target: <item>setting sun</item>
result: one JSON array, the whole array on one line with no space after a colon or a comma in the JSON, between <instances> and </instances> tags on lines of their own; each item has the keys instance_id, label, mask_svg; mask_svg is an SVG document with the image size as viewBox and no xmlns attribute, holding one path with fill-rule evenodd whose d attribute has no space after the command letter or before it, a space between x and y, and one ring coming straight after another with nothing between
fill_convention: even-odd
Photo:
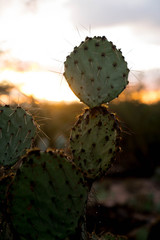
<instances>
[{"instance_id":1,"label":"setting sun","mask_svg":"<svg viewBox=\"0 0 160 240\"><path fill-rule=\"evenodd\" d=\"M29 96L31 95L36 98L46 100L59 102L60 101L65 101L67 102L74 101L78 100L74 94L73 94L65 80L62 74L58 74L50 72L41 71L37 72L32 71L26 72L18 72L11 70L3 70L0 75L0 79L6 79L11 82L17 84L20 90L23 93Z\"/></svg>"}]
</instances>

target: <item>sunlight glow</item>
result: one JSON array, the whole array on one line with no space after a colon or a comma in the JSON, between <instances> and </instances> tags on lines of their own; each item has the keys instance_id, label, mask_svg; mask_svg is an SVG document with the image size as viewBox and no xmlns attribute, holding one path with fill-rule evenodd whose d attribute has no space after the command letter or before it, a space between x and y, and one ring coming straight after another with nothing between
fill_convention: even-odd
<instances>
[{"instance_id":1,"label":"sunlight glow","mask_svg":"<svg viewBox=\"0 0 160 240\"><path fill-rule=\"evenodd\" d=\"M150 90L152 91L147 90L143 90L139 92L133 92L131 98L134 100L136 100L140 102L148 104L152 104L157 102L160 101L160 90Z\"/></svg>"},{"instance_id":2,"label":"sunlight glow","mask_svg":"<svg viewBox=\"0 0 160 240\"><path fill-rule=\"evenodd\" d=\"M4 79L10 82L15 83L19 86L20 92L21 90L23 94L24 93L29 96L31 95L36 98L46 100L59 102L60 101L64 101L68 102L73 101L79 101L76 97L72 92L69 87L62 75L60 76L57 74L50 72L42 72L44 71L38 72L33 72L35 71L29 72L18 72L11 70L6 70L0 73L0 80L4 80Z\"/></svg>"},{"instance_id":3,"label":"sunlight glow","mask_svg":"<svg viewBox=\"0 0 160 240\"><path fill-rule=\"evenodd\" d=\"M124 101L137 101L141 103L148 104L152 104L156 103L160 101L160 92L159 88L158 90L151 90L147 89L149 90L141 89L143 90L135 91L137 90L130 91L127 93L128 92L124 92L118 97L119 98L115 100L115 102Z\"/></svg>"},{"instance_id":4,"label":"sunlight glow","mask_svg":"<svg viewBox=\"0 0 160 240\"><path fill-rule=\"evenodd\" d=\"M9 49L10 54L9 59L13 60L13 67L11 62L6 61L3 67L0 64L0 81L6 80L16 84L21 91L26 94L34 97L40 99L52 101L79 101L75 95L71 91L62 75L63 71L63 63L67 55L73 50L74 46L78 45L84 40L86 36L102 36L104 35L118 47L116 48L121 48L130 70L139 70L143 71L160 67L160 63L159 59L160 53L160 46L151 44L146 42L142 38L138 38L134 33L132 26L129 24L117 25L110 27L100 27L96 29L94 26L84 26L80 23L73 23L71 19L71 13L64 3L68 2L65 0L59 1L40 1L35 12L24 11L21 4L16 4L11 7L6 8L0 19L1 36L4 38L6 49ZM136 93L132 94L132 99L136 99L143 102L150 103L159 100L159 95L158 91L144 92L140 95ZM59 74L54 73L54 71L61 73ZM20 64L20 62L24 63L24 66ZM28 63L28 69L25 64ZM51 72L48 70L54 70Z\"/></svg>"},{"instance_id":5,"label":"sunlight glow","mask_svg":"<svg viewBox=\"0 0 160 240\"><path fill-rule=\"evenodd\" d=\"M73 93L70 89L66 81L63 77L62 74L57 74L50 72L40 71L18 72L11 70L7 69L7 70L2 71L0 75L0 81L4 79L10 81L8 82L16 83L19 87L20 91L26 95L31 96L32 96L37 99L41 100L45 100L59 102L63 101L68 102L76 101L78 102L79 100ZM134 90L127 93L127 90L121 94L118 98L117 100L112 100L115 101L130 101L134 100L143 103L148 104L152 104L157 102L160 101L160 90L146 90L134 91ZM7 102L7 100L6 96L1 96L1 101Z\"/></svg>"}]
</instances>

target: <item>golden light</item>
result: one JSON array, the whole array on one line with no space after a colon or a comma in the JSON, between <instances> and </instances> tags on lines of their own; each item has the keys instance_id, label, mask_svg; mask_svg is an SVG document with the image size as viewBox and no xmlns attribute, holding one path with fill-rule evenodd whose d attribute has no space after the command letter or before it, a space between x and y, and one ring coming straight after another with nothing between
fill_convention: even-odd
<instances>
[{"instance_id":1,"label":"golden light","mask_svg":"<svg viewBox=\"0 0 160 240\"><path fill-rule=\"evenodd\" d=\"M97 28L91 25L90 31L88 26L81 26L80 22L77 28L77 23L71 22L71 14L70 9L66 7L67 0L63 0L61 1L40 1L37 9L34 13L21 10L16 4L11 7L6 9L0 22L1 35L6 41L6 45L10 50L11 58L19 59L19 61L30 62L30 65L28 69L18 69L14 64L7 67L8 63L6 61L6 66L1 70L0 77L0 81L7 80L18 85L21 91L26 94L34 96L35 98L53 101L79 101L71 91L62 75L49 72L45 69L52 69L53 71L62 72L63 68L63 63L66 57L73 49L75 45L79 45L81 41L83 41L87 35L93 36L96 35L105 35L109 40L114 42L118 48L121 48L129 67L138 70L144 70L159 67L160 46L146 43L135 36L131 26L129 24L117 25L111 27ZM142 94L134 93L132 99L147 103L151 103L159 100L159 95L156 91L144 92ZM43 66L42 68L36 67L39 65ZM58 60L57 62L52 60L54 59ZM37 63L34 66L33 62Z\"/></svg>"},{"instance_id":2,"label":"golden light","mask_svg":"<svg viewBox=\"0 0 160 240\"><path fill-rule=\"evenodd\" d=\"M32 71L26 72L18 72L11 70L5 70L1 72L0 76L0 80L6 79L11 82L16 83L19 87L20 90L27 95L31 95L36 98L46 100L59 102L60 101L64 101L68 102L73 101L79 101L76 97L72 92L69 87L62 75L60 76L57 74L50 72L41 71L37 72Z\"/></svg>"},{"instance_id":3,"label":"golden light","mask_svg":"<svg viewBox=\"0 0 160 240\"><path fill-rule=\"evenodd\" d=\"M157 102L160 101L160 90L142 90L138 92L133 92L131 95L131 99L134 100L136 100L143 103L148 104L152 104Z\"/></svg>"}]
</instances>

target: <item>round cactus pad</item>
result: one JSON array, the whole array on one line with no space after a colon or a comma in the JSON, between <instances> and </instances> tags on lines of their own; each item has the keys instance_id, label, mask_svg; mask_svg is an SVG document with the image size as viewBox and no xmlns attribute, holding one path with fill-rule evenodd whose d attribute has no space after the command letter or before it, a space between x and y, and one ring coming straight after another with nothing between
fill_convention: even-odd
<instances>
[{"instance_id":1,"label":"round cactus pad","mask_svg":"<svg viewBox=\"0 0 160 240\"><path fill-rule=\"evenodd\" d=\"M75 231L78 225L79 218L82 215L87 197L87 188L84 184L82 173L76 169L74 164L69 161L62 153L50 151L41 153L39 150L31 150L23 160L22 166L18 172L10 189L9 200L9 210L13 226L23 239L38 240L57 240L64 239Z\"/></svg>"},{"instance_id":2,"label":"round cactus pad","mask_svg":"<svg viewBox=\"0 0 160 240\"><path fill-rule=\"evenodd\" d=\"M64 64L65 68L64 75L70 87L77 97L91 108L109 102L115 98L125 89L128 82L128 76L129 70L122 54L121 50L117 49L113 43L109 41L104 37L87 38L79 46L74 48L73 52L67 57Z\"/></svg>"},{"instance_id":3,"label":"round cactus pad","mask_svg":"<svg viewBox=\"0 0 160 240\"><path fill-rule=\"evenodd\" d=\"M119 137L119 133L120 129L119 126L118 121L114 115L108 112L107 107L97 107L90 109L86 109L83 115L81 115L73 128L71 132L70 143L74 159L75 164L81 168L87 175L88 178L93 179L101 177L105 174L107 169L108 169L115 158L115 153L118 148L117 145Z\"/></svg>"}]
</instances>

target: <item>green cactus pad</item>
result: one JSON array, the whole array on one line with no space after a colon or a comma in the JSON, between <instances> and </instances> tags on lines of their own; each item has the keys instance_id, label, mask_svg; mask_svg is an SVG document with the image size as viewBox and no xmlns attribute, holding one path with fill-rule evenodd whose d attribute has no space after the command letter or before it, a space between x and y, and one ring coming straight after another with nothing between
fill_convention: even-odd
<instances>
[{"instance_id":1,"label":"green cactus pad","mask_svg":"<svg viewBox=\"0 0 160 240\"><path fill-rule=\"evenodd\" d=\"M33 139L34 139L36 131L36 125L33 120L33 117L20 107L15 108L17 109L13 109L9 106L8 105L4 106L0 106L0 166L7 166L12 165L17 161L19 157L25 153L25 149L29 149L31 147Z\"/></svg>"},{"instance_id":2,"label":"green cactus pad","mask_svg":"<svg viewBox=\"0 0 160 240\"><path fill-rule=\"evenodd\" d=\"M81 43L79 47L75 47L73 52L66 58L65 64L65 70L64 75L70 87L75 94L79 99L90 107L95 107L105 103L109 102L115 98L125 89L128 82L128 76L129 70L122 54L121 50L116 49L115 45L104 37L99 37L89 38L87 37L84 42Z\"/></svg>"},{"instance_id":3,"label":"green cactus pad","mask_svg":"<svg viewBox=\"0 0 160 240\"><path fill-rule=\"evenodd\" d=\"M55 152L51 151L42 153L38 150L31 150L23 160L23 163L17 174L13 183L9 191L9 212L14 229L20 234L21 238L33 240L57 240L64 239L71 234L74 233L76 228L77 228L79 219L82 215L87 198L88 190L83 180L83 176L81 172L75 168L75 165L65 157L65 155L59 152Z\"/></svg>"},{"instance_id":4,"label":"green cactus pad","mask_svg":"<svg viewBox=\"0 0 160 240\"><path fill-rule=\"evenodd\" d=\"M70 140L71 149L74 157L74 163L78 166L86 173L88 178L93 179L100 177L105 174L107 169L109 168L115 157L115 153L118 148L117 143L119 137L119 133L120 129L118 125L118 121L114 115L115 114L110 114L105 106L97 107L90 109L86 109L83 115L81 115L73 128L72 128Z\"/></svg>"}]
</instances>

